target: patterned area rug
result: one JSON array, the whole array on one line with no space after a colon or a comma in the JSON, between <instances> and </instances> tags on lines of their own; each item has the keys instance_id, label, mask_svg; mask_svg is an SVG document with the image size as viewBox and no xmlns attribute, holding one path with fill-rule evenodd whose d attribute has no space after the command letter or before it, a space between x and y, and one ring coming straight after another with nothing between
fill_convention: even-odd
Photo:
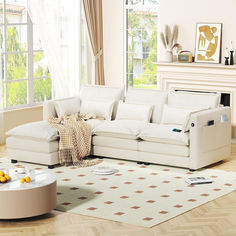
<instances>
[{"instance_id":1,"label":"patterned area rug","mask_svg":"<svg viewBox=\"0 0 236 236\"><path fill-rule=\"evenodd\" d=\"M231 172L209 169L203 169L193 173L181 168L166 167L157 165L141 166L134 162L106 159L99 165L111 166L116 169L116 174L105 176L94 175L91 171L92 167L81 168L73 167L59 167L49 171L45 166L22 163L19 163L28 168L45 169L46 171L53 172L57 177L58 193L58 201L57 210L112 220L140 226L149 227L159 224L181 214L233 191L236 189L236 172ZM203 176L212 178L215 181L211 184L193 186L185 183L185 179L194 176ZM0 158L0 167L14 167L7 158Z\"/></svg>"}]
</instances>

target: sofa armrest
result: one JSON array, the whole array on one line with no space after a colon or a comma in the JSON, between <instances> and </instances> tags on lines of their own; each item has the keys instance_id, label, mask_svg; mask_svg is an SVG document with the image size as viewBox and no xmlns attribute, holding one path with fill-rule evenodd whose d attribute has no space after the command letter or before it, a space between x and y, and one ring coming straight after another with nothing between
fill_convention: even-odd
<instances>
[{"instance_id":1,"label":"sofa armrest","mask_svg":"<svg viewBox=\"0 0 236 236\"><path fill-rule=\"evenodd\" d=\"M219 108L211 109L195 113L191 116L190 121L190 158L189 163L190 169L198 169L202 167L222 160L230 155L231 145L231 109L228 107L221 107Z\"/></svg>"},{"instance_id":2,"label":"sofa armrest","mask_svg":"<svg viewBox=\"0 0 236 236\"><path fill-rule=\"evenodd\" d=\"M47 121L50 117L57 117L57 113L55 107L55 102L58 101L63 101L75 98L76 96L72 97L70 97L66 98L53 100L47 101L43 103L43 120Z\"/></svg>"},{"instance_id":3,"label":"sofa armrest","mask_svg":"<svg viewBox=\"0 0 236 236\"><path fill-rule=\"evenodd\" d=\"M229 107L221 107L217 108L205 110L193 113L190 118L190 123L191 127L193 123L194 127L196 127L207 126L209 121L214 120L214 124L221 123L221 117L222 115L226 115L227 119L226 123L227 122L231 123L231 108Z\"/></svg>"},{"instance_id":4,"label":"sofa armrest","mask_svg":"<svg viewBox=\"0 0 236 236\"><path fill-rule=\"evenodd\" d=\"M50 100L52 101L47 101L43 103L43 120L47 121L50 117L57 117L56 109L55 108L55 104L54 100Z\"/></svg>"}]
</instances>

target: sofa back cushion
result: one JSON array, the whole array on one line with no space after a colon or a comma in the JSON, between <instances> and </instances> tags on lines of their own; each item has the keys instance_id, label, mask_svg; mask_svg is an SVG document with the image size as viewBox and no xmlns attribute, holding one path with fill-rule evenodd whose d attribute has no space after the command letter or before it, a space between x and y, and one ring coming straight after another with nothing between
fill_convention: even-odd
<instances>
[{"instance_id":1,"label":"sofa back cushion","mask_svg":"<svg viewBox=\"0 0 236 236\"><path fill-rule=\"evenodd\" d=\"M83 85L80 91L79 97L81 104L84 100L91 101L114 101L114 105L112 113L112 119L115 119L118 103L121 99L122 101L124 96L124 92L123 88L111 87L102 86L94 85ZM72 98L62 98L64 99L60 99L48 101L44 102L43 107L43 120L48 120L48 118L53 117L57 117L57 114L55 106L55 102L58 101L70 100Z\"/></svg>"},{"instance_id":2,"label":"sofa back cushion","mask_svg":"<svg viewBox=\"0 0 236 236\"><path fill-rule=\"evenodd\" d=\"M137 103L148 104L153 105L153 112L151 118L151 122L154 123L160 123L161 121L163 107L166 102L167 104L167 99L168 93L165 91L156 90L146 89L131 89L129 88L126 95L125 100L128 103Z\"/></svg>"},{"instance_id":3,"label":"sofa back cushion","mask_svg":"<svg viewBox=\"0 0 236 236\"><path fill-rule=\"evenodd\" d=\"M82 102L85 101L105 101L109 102L114 101L114 103L112 115L112 119L115 119L117 108L119 101L123 99L124 95L124 90L123 88L115 87L110 87L94 85L85 85L81 88L80 93L80 98Z\"/></svg>"},{"instance_id":4,"label":"sofa back cushion","mask_svg":"<svg viewBox=\"0 0 236 236\"><path fill-rule=\"evenodd\" d=\"M99 118L101 118L107 120L111 120L112 112L113 111L114 101L93 101L83 100L81 106L80 113L83 114L94 114Z\"/></svg>"},{"instance_id":5,"label":"sofa back cushion","mask_svg":"<svg viewBox=\"0 0 236 236\"><path fill-rule=\"evenodd\" d=\"M220 94L214 93L203 93L179 91L170 91L168 95L168 105L172 107L187 108L206 108L208 109L215 108L219 107L220 103Z\"/></svg>"},{"instance_id":6,"label":"sofa back cushion","mask_svg":"<svg viewBox=\"0 0 236 236\"><path fill-rule=\"evenodd\" d=\"M151 117L152 113L153 105L145 104L139 104L127 103L119 102L119 103L116 116L116 120L135 120L147 122L150 122Z\"/></svg>"},{"instance_id":7,"label":"sofa back cushion","mask_svg":"<svg viewBox=\"0 0 236 236\"><path fill-rule=\"evenodd\" d=\"M184 124L187 117L190 113L195 111L198 109L184 108L179 108L173 107L166 105L164 105L163 113L162 118L161 124L173 124L182 125Z\"/></svg>"}]
</instances>

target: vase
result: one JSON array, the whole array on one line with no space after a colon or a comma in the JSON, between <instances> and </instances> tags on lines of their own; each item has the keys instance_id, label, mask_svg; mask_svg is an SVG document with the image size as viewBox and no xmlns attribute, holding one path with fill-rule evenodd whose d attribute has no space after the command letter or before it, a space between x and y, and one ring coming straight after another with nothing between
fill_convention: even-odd
<instances>
[{"instance_id":1,"label":"vase","mask_svg":"<svg viewBox=\"0 0 236 236\"><path fill-rule=\"evenodd\" d=\"M173 55L172 51L168 50L166 50L164 56L164 62L173 62Z\"/></svg>"}]
</instances>

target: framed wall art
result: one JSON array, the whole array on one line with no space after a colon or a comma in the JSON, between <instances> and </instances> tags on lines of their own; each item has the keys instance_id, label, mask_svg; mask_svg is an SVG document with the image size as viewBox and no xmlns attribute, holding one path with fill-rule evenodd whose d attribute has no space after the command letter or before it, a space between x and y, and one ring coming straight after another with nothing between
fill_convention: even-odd
<instances>
[{"instance_id":1,"label":"framed wall art","mask_svg":"<svg viewBox=\"0 0 236 236\"><path fill-rule=\"evenodd\" d=\"M195 54L195 62L216 63L221 63L221 53L222 33L222 24L220 23L197 23L196 30Z\"/></svg>"}]
</instances>

